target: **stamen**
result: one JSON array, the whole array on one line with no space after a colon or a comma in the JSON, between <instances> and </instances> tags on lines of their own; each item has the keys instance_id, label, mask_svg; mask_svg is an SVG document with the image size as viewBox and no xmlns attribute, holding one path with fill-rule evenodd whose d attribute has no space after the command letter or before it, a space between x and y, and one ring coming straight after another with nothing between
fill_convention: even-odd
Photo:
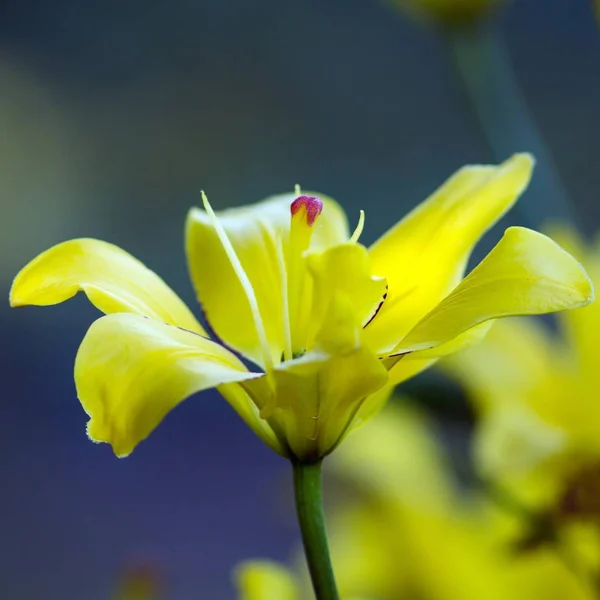
<instances>
[{"instance_id":1,"label":"stamen","mask_svg":"<svg viewBox=\"0 0 600 600\"><path fill-rule=\"evenodd\" d=\"M278 235L276 241L277 259L282 281L282 302L283 308L282 310L285 342L285 348L283 354L282 360L291 360L293 356L291 337L291 332L289 310L288 287L287 268L286 270L285 258L283 248L283 241L281 235Z\"/></svg>"},{"instance_id":2,"label":"stamen","mask_svg":"<svg viewBox=\"0 0 600 600\"><path fill-rule=\"evenodd\" d=\"M216 232L245 293L250 306L255 327L261 347L266 372L271 371L274 367L273 361L264 326L260 313L255 293L252 285L224 229L215 214L204 192L205 191L201 191L202 200L204 208L211 220Z\"/></svg>"},{"instance_id":3,"label":"stamen","mask_svg":"<svg viewBox=\"0 0 600 600\"><path fill-rule=\"evenodd\" d=\"M365 220L365 215L364 210L360 210L359 220L357 225L349 241L352 243L356 243L363 231Z\"/></svg>"},{"instance_id":4,"label":"stamen","mask_svg":"<svg viewBox=\"0 0 600 600\"><path fill-rule=\"evenodd\" d=\"M302 194L301 190L301 186L299 184L295 184L294 189L294 195L297 197L301 195Z\"/></svg>"}]
</instances>

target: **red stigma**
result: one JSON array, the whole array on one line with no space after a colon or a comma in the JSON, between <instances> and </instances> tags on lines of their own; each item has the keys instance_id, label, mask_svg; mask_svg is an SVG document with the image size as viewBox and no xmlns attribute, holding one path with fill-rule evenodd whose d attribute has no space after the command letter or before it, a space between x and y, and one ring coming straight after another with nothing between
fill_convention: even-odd
<instances>
[{"instance_id":1,"label":"red stigma","mask_svg":"<svg viewBox=\"0 0 600 600\"><path fill-rule=\"evenodd\" d=\"M302 195L295 199L290 206L291 213L293 217L302 207L305 207L307 223L309 226L313 226L315 219L321 214L323 207L323 203L318 197Z\"/></svg>"}]
</instances>

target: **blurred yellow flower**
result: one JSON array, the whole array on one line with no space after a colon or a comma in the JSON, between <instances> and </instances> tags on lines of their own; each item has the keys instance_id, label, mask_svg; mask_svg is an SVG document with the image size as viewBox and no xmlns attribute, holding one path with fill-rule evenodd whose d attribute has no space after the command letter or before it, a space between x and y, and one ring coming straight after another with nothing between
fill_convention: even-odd
<instances>
[{"instance_id":1,"label":"blurred yellow flower","mask_svg":"<svg viewBox=\"0 0 600 600\"><path fill-rule=\"evenodd\" d=\"M600 412L597 400L598 352L600 345L600 303L595 302L580 311L560 315L557 335L535 319L516 319L497 324L484 342L475 349L469 349L447 360L443 366L464 384L481 417L476 448L479 465L486 474L497 476L527 475L546 465L569 473L583 463L600 463ZM600 245L585 247L573 231L555 231L554 236L583 262L593 281L600 282Z\"/></svg>"},{"instance_id":2,"label":"blurred yellow flower","mask_svg":"<svg viewBox=\"0 0 600 600\"><path fill-rule=\"evenodd\" d=\"M137 565L127 565L121 574L118 582L115 596L115 600L158 600L163 597L164 591L164 577L160 569L152 565L146 565L142 563Z\"/></svg>"},{"instance_id":3,"label":"blurred yellow flower","mask_svg":"<svg viewBox=\"0 0 600 600\"><path fill-rule=\"evenodd\" d=\"M600 569L600 549L597 540L590 546L576 526L587 521L597 522L600 515L600 410L598 403L598 349L600 345L600 303L595 302L577 313L560 315L557 333L531 318L500 322L476 351L470 349L449 359L443 366L464 384L479 414L474 443L474 453L477 466L483 477L500 483L528 504L530 509L546 515L580 546L585 561ZM576 256L580 258L594 281L600 281L600 244L587 247L572 230L555 231L555 236Z\"/></svg>"},{"instance_id":4,"label":"blurred yellow flower","mask_svg":"<svg viewBox=\"0 0 600 600\"><path fill-rule=\"evenodd\" d=\"M298 584L293 574L284 567L269 561L248 561L237 568L235 574L235 582L243 600L300 600Z\"/></svg>"},{"instance_id":5,"label":"blurred yellow flower","mask_svg":"<svg viewBox=\"0 0 600 600\"><path fill-rule=\"evenodd\" d=\"M118 456L125 456L152 431L169 411L194 392L216 386L255 432L278 453L303 461L317 460L331 451L349 430L363 422L383 404L376 392L387 384L396 384L430 365L438 356L452 352L484 334L489 320L516 314L536 314L586 305L594 293L581 265L546 236L524 228L511 227L489 255L463 280L467 260L477 239L508 210L528 184L533 163L529 155L517 155L500 166L469 166L459 171L369 249L357 243L364 217L350 237L344 211L330 198L296 194L277 196L251 206L215 213L203 194L204 210L191 209L185 230L189 270L206 316L218 338L211 339L180 299L159 277L117 246L93 239L70 240L41 253L17 275L10 293L11 306L57 304L83 290L95 306L107 314L92 325L81 344L75 363L75 379L79 398L90 419L87 432L92 440L110 443ZM251 371L229 347L255 365Z\"/></svg>"},{"instance_id":6,"label":"blurred yellow flower","mask_svg":"<svg viewBox=\"0 0 600 600\"><path fill-rule=\"evenodd\" d=\"M418 598L422 600L544 600L551 598L568 598L572 600L592 600L593 594L550 549L531 556L512 552L509 543L515 533L523 529L523 524L499 511L485 499L472 492L459 491L446 461L443 449L434 437L435 431L422 414L403 403L387 408L366 427L352 437L331 457L329 467L359 488L353 499L333 506L329 514L330 543L341 599L399 600L403 598ZM238 578L239 600L270 599L267 590L271 588L266 575L272 568L281 574L283 567L264 562L243 564L240 572L263 572L263 596L252 596ZM285 579L294 585L295 593L289 599L306 600L312 597L302 576L289 571Z\"/></svg>"},{"instance_id":7,"label":"blurred yellow flower","mask_svg":"<svg viewBox=\"0 0 600 600\"><path fill-rule=\"evenodd\" d=\"M422 16L446 23L461 23L470 22L479 19L484 14L505 0L389 0L397 7L410 13L418 17Z\"/></svg>"}]
</instances>

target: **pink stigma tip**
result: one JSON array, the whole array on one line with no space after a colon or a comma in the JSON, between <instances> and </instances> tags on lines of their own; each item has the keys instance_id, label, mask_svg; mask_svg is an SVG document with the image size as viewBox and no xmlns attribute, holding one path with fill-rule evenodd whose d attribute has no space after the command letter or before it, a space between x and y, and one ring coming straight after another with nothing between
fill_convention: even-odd
<instances>
[{"instance_id":1,"label":"pink stigma tip","mask_svg":"<svg viewBox=\"0 0 600 600\"><path fill-rule=\"evenodd\" d=\"M323 203L318 197L302 195L295 199L290 206L291 213L293 217L302 207L305 207L307 223L310 227L314 224L315 220L320 214L323 208Z\"/></svg>"}]
</instances>

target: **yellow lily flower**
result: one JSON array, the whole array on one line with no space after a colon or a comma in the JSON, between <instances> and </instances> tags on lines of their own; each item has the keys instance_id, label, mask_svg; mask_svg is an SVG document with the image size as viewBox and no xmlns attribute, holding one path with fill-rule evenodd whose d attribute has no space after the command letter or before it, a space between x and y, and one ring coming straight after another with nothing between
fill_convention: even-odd
<instances>
[{"instance_id":1,"label":"yellow lily flower","mask_svg":"<svg viewBox=\"0 0 600 600\"><path fill-rule=\"evenodd\" d=\"M422 413L413 409L403 400L387 408L366 427L352 437L330 457L329 467L346 481L356 484L359 493L345 497L345 502L334 504L328 515L331 548L341 599L374 598L381 600L397 600L414 597L423 600L546 600L550 598L568 598L572 600L592 600L594 594L549 549L534 555L512 554L508 543L523 526L474 493L459 492L445 458L444 450L435 438L435 430ZM271 599L306 600L312 597L302 572L265 561L248 561L236 569L239 600ZM275 573L287 583L289 595L276 596L277 583ZM252 590L248 584L251 577L257 586Z\"/></svg>"},{"instance_id":2,"label":"yellow lily flower","mask_svg":"<svg viewBox=\"0 0 600 600\"><path fill-rule=\"evenodd\" d=\"M505 0L390 0L394 5L412 15L419 17L423 16L446 23L467 23L478 19L484 14Z\"/></svg>"},{"instance_id":3,"label":"yellow lily flower","mask_svg":"<svg viewBox=\"0 0 600 600\"><path fill-rule=\"evenodd\" d=\"M466 263L478 238L508 210L528 184L533 162L529 155L517 155L500 166L470 166L462 169L368 249L358 243L363 218L351 236L342 210L331 198L297 194L280 195L247 207L215 213L203 194L204 209L191 209L186 224L186 248L191 277L215 337L210 337L175 293L159 277L126 252L106 242L90 239L69 240L40 254L17 275L10 293L11 306L57 304L82 291L106 315L92 324L81 345L75 363L75 380L79 398L89 417L88 433L91 440L110 443L118 456L127 456L175 406L197 391L216 387L261 439L278 453L305 462L315 461L332 451L347 433L375 412L382 402L376 392L387 384L396 384L432 364L438 356L452 352L482 335L489 320L516 314L534 314L583 306L591 300L593 291L583 267L549 238L525 228L511 227L489 255L463 280ZM249 370L238 354L254 365Z\"/></svg>"}]
</instances>

